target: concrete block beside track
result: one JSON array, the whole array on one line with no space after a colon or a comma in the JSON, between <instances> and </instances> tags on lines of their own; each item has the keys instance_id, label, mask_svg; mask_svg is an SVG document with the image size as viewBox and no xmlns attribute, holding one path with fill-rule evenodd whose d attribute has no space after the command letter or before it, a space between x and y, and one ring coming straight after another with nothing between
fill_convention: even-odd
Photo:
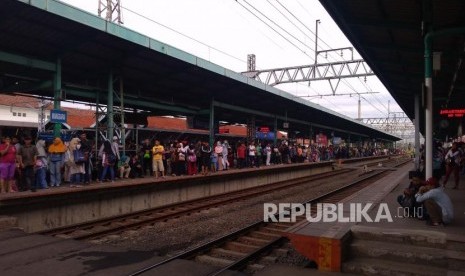
<instances>
[{"instance_id":1,"label":"concrete block beside track","mask_svg":"<svg viewBox=\"0 0 465 276\"><path fill-rule=\"evenodd\" d=\"M323 162L286 165L279 165L257 169L232 170L213 174L209 176L198 176L169 177L162 179L149 178L119 181L114 183L99 183L80 188L64 188L42 190L36 193L17 193L0 198L0 215L7 215L17 218L17 226L28 232L36 232L125 214L215 195L268 184L280 181L304 177L333 170L333 162Z\"/></svg>"}]
</instances>

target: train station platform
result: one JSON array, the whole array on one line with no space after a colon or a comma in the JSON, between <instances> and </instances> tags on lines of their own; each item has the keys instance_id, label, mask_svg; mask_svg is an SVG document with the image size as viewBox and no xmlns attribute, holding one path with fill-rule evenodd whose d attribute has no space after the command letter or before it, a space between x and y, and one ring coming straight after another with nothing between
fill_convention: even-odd
<instances>
[{"instance_id":1,"label":"train station platform","mask_svg":"<svg viewBox=\"0 0 465 276\"><path fill-rule=\"evenodd\" d=\"M30 233L87 222L94 220L122 215L197 199L264 185L276 182L300 178L339 169L333 160L328 162L290 164L266 166L255 168L234 169L212 173L207 176L199 175L158 178L150 177L120 180L113 182L94 183L78 187L71 187L65 184L60 187L39 190L35 192L21 192L0 194L0 216L14 217L17 222L17 226ZM388 157L379 156L360 159L355 158L345 161L349 164L359 163L364 164L375 163ZM3 219L7 222L12 220Z\"/></svg>"},{"instance_id":2,"label":"train station platform","mask_svg":"<svg viewBox=\"0 0 465 276\"><path fill-rule=\"evenodd\" d=\"M465 180L461 180L458 190L452 189L452 178L449 182L449 188L444 189L453 202L455 218L451 225L441 226L428 226L425 221L414 218L404 216L403 210L397 202L397 198L409 184L408 172L413 166L408 166L399 170L363 189L357 194L343 200L344 204L354 203L373 204L368 214L370 218L375 218L382 205L387 206L393 221L382 219L378 222L368 222L362 219L362 222L332 223L319 222L315 223L303 222L290 229L288 235L295 248L306 257L317 262L319 271L331 271L349 273L360 275L465 275L465 218L465 205L462 200L465 196Z\"/></svg>"},{"instance_id":3,"label":"train station platform","mask_svg":"<svg viewBox=\"0 0 465 276\"><path fill-rule=\"evenodd\" d=\"M17 221L17 226L30 233L111 217L179 203L185 201L193 200L268 184L280 181L289 180L334 170L333 161L326 162L291 164L267 166L256 168L234 169L213 173L207 176L198 175L190 176L168 176L164 178L147 177L143 178L118 180L114 182L93 183L78 187L71 187L65 184L60 187L39 190L35 192L21 192L0 194L0 216L14 217Z\"/></svg>"},{"instance_id":4,"label":"train station platform","mask_svg":"<svg viewBox=\"0 0 465 276\"><path fill-rule=\"evenodd\" d=\"M36 193L28 192L5 194L0 195L0 211L8 216L0 217L0 269L0 275L29 275L33 272L38 275L128 275L140 268L159 261L163 259L156 252L142 251L129 251L119 248L45 236L34 234L27 234L22 230L21 220L32 218L28 222L34 222L44 225L47 220L56 217L56 222L67 216L74 216L73 208L81 208L80 212L96 214L94 208L102 208L107 207L102 202L108 201L116 195L131 195L139 193L144 194L148 199L152 196L147 191L155 193L162 186L167 189L178 189L189 187L189 185L220 185L225 190L243 187L236 183L236 187L224 188L235 181L249 182L253 185L262 185L270 181L281 180L335 169L334 162L322 162L271 166L258 169L254 168L218 172L209 176L196 176L168 177L164 179L147 178L119 181L112 183L92 184L88 186L76 187L63 186L58 188L40 190ZM142 275L208 275L212 271L211 267L183 260L179 260ZM133 202L128 198L120 198L121 205ZM372 159L366 160L352 160L366 164L373 163ZM242 275L236 272L228 272L224 275ZM14 210L10 215L4 210ZM31 220L34 216L39 216L36 221ZM115 262L121 264L114 267ZM233 181L228 184L226 180ZM112 207L121 210L116 206Z\"/></svg>"}]
</instances>

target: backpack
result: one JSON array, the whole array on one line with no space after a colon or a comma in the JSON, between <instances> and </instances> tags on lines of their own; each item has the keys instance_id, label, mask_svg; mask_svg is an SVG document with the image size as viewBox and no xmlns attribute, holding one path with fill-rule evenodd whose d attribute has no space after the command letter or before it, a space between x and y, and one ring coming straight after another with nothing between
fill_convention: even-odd
<instances>
[{"instance_id":1,"label":"backpack","mask_svg":"<svg viewBox=\"0 0 465 276\"><path fill-rule=\"evenodd\" d=\"M116 161L116 157L113 153L109 153L107 159L109 164L114 164Z\"/></svg>"},{"instance_id":2,"label":"backpack","mask_svg":"<svg viewBox=\"0 0 465 276\"><path fill-rule=\"evenodd\" d=\"M79 150L77 149L73 151L73 155L75 164L81 164L87 161L87 159L83 151L79 149Z\"/></svg>"}]
</instances>

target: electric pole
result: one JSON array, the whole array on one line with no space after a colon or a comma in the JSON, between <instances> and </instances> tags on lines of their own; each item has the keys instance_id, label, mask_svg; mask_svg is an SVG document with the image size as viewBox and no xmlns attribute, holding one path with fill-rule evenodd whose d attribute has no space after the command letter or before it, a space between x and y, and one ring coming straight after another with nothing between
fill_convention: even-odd
<instances>
[{"instance_id":1,"label":"electric pole","mask_svg":"<svg viewBox=\"0 0 465 276\"><path fill-rule=\"evenodd\" d=\"M106 12L105 17L106 21L114 22L119 24L123 24L121 8L121 1L119 0L99 0L98 13L99 16L103 18L102 13Z\"/></svg>"}]
</instances>

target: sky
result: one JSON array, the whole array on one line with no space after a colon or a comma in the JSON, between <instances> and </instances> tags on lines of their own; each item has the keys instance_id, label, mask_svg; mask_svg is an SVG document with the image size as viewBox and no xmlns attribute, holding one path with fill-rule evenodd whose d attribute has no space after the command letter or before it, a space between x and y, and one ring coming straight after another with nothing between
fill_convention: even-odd
<instances>
[{"instance_id":1,"label":"sky","mask_svg":"<svg viewBox=\"0 0 465 276\"><path fill-rule=\"evenodd\" d=\"M352 46L322 6L318 0L164 0L121 0L123 26L234 71L243 72L247 70L247 54L255 54L257 70L313 64L315 52L315 22L318 18L321 22L318 27L318 51ZM335 94L350 94L354 95L326 97L317 95L332 94L331 87L328 81L316 81L309 83L280 84L274 87L291 93L304 100L308 100L352 118L357 118L359 97L361 100L362 118L387 117L389 112L403 112L376 76L371 77L343 79ZM61 0L66 3L93 14L97 14L99 0ZM318 57L318 63L324 63L351 59L350 51L343 51L341 57L341 52L333 52L326 58L323 54ZM362 58L355 50L354 59ZM373 92L377 93L355 95L360 93Z\"/></svg>"}]
</instances>

